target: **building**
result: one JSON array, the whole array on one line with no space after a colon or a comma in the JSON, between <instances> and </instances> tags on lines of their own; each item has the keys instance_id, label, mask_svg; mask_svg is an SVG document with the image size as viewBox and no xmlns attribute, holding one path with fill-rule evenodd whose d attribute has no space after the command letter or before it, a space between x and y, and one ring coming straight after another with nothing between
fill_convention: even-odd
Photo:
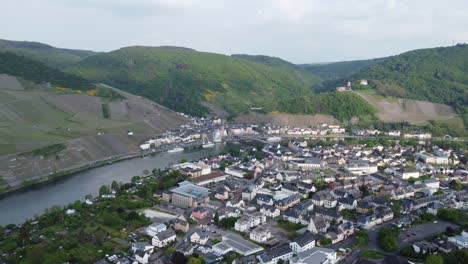
<instances>
[{"instance_id":1,"label":"building","mask_svg":"<svg viewBox=\"0 0 468 264\"><path fill-rule=\"evenodd\" d=\"M205 188L195 185L187 181L185 181L178 184L180 185L171 189L169 194L163 194L163 200L169 201L175 206L183 208L188 208L195 207L199 206L209 202L209 190Z\"/></svg>"},{"instance_id":2,"label":"building","mask_svg":"<svg viewBox=\"0 0 468 264\"><path fill-rule=\"evenodd\" d=\"M222 242L216 244L212 246L213 251L218 255L223 255L231 251L238 253L244 256L252 255L259 252L263 250L263 248L251 242L246 240L239 236L234 234L227 234L222 237Z\"/></svg>"},{"instance_id":3,"label":"building","mask_svg":"<svg viewBox=\"0 0 468 264\"><path fill-rule=\"evenodd\" d=\"M174 221L174 229L186 233L189 231L189 224L184 216L180 216L172 221Z\"/></svg>"},{"instance_id":4,"label":"building","mask_svg":"<svg viewBox=\"0 0 468 264\"><path fill-rule=\"evenodd\" d=\"M314 248L316 243L317 237L313 233L309 232L306 232L300 235L291 242L289 244L291 249L295 252L302 252L309 249Z\"/></svg>"},{"instance_id":5,"label":"building","mask_svg":"<svg viewBox=\"0 0 468 264\"><path fill-rule=\"evenodd\" d=\"M373 165L365 163L357 163L353 164L349 164L344 166L345 171L352 174L359 175L368 175L374 173L375 173L378 171L378 167L375 165Z\"/></svg>"},{"instance_id":6,"label":"building","mask_svg":"<svg viewBox=\"0 0 468 264\"><path fill-rule=\"evenodd\" d=\"M209 237L205 231L199 230L197 230L193 232L192 235L189 236L191 244L192 243L198 244L202 245L205 245L207 242L209 238Z\"/></svg>"},{"instance_id":7,"label":"building","mask_svg":"<svg viewBox=\"0 0 468 264\"><path fill-rule=\"evenodd\" d=\"M404 168L400 170L395 172L396 176L400 177L401 178L407 180L405 179L414 178L419 178L420 176L420 172L416 170L412 169Z\"/></svg>"},{"instance_id":8,"label":"building","mask_svg":"<svg viewBox=\"0 0 468 264\"><path fill-rule=\"evenodd\" d=\"M272 236L272 234L270 230L264 227L258 226L260 227L257 227L250 232L249 236L251 240L261 243L264 243L268 241Z\"/></svg>"},{"instance_id":9,"label":"building","mask_svg":"<svg viewBox=\"0 0 468 264\"><path fill-rule=\"evenodd\" d=\"M161 232L166 230L167 228L165 224L161 223L162 224L153 224L147 227L146 230L147 235L151 236L152 237Z\"/></svg>"},{"instance_id":10,"label":"building","mask_svg":"<svg viewBox=\"0 0 468 264\"><path fill-rule=\"evenodd\" d=\"M294 194L278 201L276 201L275 205L279 210L284 211L297 204L300 202L300 197L298 194Z\"/></svg>"},{"instance_id":11,"label":"building","mask_svg":"<svg viewBox=\"0 0 468 264\"><path fill-rule=\"evenodd\" d=\"M152 245L156 247L161 248L165 247L176 240L176 236L175 232L172 229L168 229L155 235L152 240Z\"/></svg>"},{"instance_id":12,"label":"building","mask_svg":"<svg viewBox=\"0 0 468 264\"><path fill-rule=\"evenodd\" d=\"M271 248L265 251L257 257L259 261L259 263L266 264L275 264L279 262L279 260L281 260L285 263L287 263L292 257L294 253L291 249L288 244L287 244L276 247L272 248Z\"/></svg>"},{"instance_id":13,"label":"building","mask_svg":"<svg viewBox=\"0 0 468 264\"><path fill-rule=\"evenodd\" d=\"M280 210L274 206L272 205L261 205L260 208L260 212L264 214L265 216L273 218L280 216Z\"/></svg>"},{"instance_id":14,"label":"building","mask_svg":"<svg viewBox=\"0 0 468 264\"><path fill-rule=\"evenodd\" d=\"M297 255L290 260L290 264L335 264L337 261L336 253L333 249L315 247L304 251L302 252L298 252Z\"/></svg>"},{"instance_id":15,"label":"building","mask_svg":"<svg viewBox=\"0 0 468 264\"><path fill-rule=\"evenodd\" d=\"M464 249L468 248L468 230L467 232L466 230L462 232L461 235L452 237L449 237L448 240L449 241L455 244L458 248L463 249Z\"/></svg>"},{"instance_id":16,"label":"building","mask_svg":"<svg viewBox=\"0 0 468 264\"><path fill-rule=\"evenodd\" d=\"M447 165L449 162L449 160L447 156L438 156L425 153L416 153L414 156L418 159L424 162L424 163L428 163L442 165Z\"/></svg>"}]
</instances>

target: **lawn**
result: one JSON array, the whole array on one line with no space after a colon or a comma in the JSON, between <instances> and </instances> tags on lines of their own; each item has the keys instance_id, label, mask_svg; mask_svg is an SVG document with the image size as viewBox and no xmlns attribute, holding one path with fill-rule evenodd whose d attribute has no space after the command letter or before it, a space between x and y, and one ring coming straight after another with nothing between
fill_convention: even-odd
<instances>
[{"instance_id":1,"label":"lawn","mask_svg":"<svg viewBox=\"0 0 468 264\"><path fill-rule=\"evenodd\" d=\"M359 255L360 257L370 259L382 259L387 255L385 254L377 251L371 250L363 250Z\"/></svg>"}]
</instances>

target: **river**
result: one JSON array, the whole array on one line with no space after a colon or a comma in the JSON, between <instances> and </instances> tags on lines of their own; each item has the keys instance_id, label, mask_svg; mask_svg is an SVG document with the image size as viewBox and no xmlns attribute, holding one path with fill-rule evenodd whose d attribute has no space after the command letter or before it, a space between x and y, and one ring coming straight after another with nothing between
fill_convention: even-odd
<instances>
[{"instance_id":1,"label":"river","mask_svg":"<svg viewBox=\"0 0 468 264\"><path fill-rule=\"evenodd\" d=\"M85 194L97 195L100 186L106 184L110 185L113 180L120 182L130 182L131 178L136 175L142 175L144 170L151 170L155 168L164 168L170 165L178 163L181 159L186 159L190 161L202 158L210 154L217 154L225 150L227 145L223 144L218 144L213 148L207 149L197 148L178 153L159 153L155 155L127 160L70 175L54 182L47 183L31 187L26 190L15 192L6 196L0 200L0 225L14 224L18 224L43 213L45 209L57 205L63 206L78 200L84 200Z\"/></svg>"}]
</instances>

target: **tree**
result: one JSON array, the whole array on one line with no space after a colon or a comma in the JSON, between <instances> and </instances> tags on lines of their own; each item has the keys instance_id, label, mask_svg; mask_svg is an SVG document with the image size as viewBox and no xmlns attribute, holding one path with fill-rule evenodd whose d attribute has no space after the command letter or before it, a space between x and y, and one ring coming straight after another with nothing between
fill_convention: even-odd
<instances>
[{"instance_id":1,"label":"tree","mask_svg":"<svg viewBox=\"0 0 468 264\"><path fill-rule=\"evenodd\" d=\"M105 194L109 194L110 192L110 191L107 185L102 185L99 190L99 194L101 195Z\"/></svg>"},{"instance_id":2,"label":"tree","mask_svg":"<svg viewBox=\"0 0 468 264\"><path fill-rule=\"evenodd\" d=\"M178 251L177 251L172 254L172 258L171 259L174 264L186 264L188 260L188 258L182 253Z\"/></svg>"},{"instance_id":3,"label":"tree","mask_svg":"<svg viewBox=\"0 0 468 264\"><path fill-rule=\"evenodd\" d=\"M134 176L131 178L131 182L134 183L141 178L139 177L141 176Z\"/></svg>"},{"instance_id":4,"label":"tree","mask_svg":"<svg viewBox=\"0 0 468 264\"><path fill-rule=\"evenodd\" d=\"M148 175L149 174L149 170L145 169L144 171L143 169L143 175Z\"/></svg>"},{"instance_id":5,"label":"tree","mask_svg":"<svg viewBox=\"0 0 468 264\"><path fill-rule=\"evenodd\" d=\"M196 257L192 256L188 259L187 264L203 264L203 258L201 257Z\"/></svg>"},{"instance_id":6,"label":"tree","mask_svg":"<svg viewBox=\"0 0 468 264\"><path fill-rule=\"evenodd\" d=\"M119 183L118 185L117 181L114 180L111 185L111 188L116 191L119 190Z\"/></svg>"},{"instance_id":7,"label":"tree","mask_svg":"<svg viewBox=\"0 0 468 264\"><path fill-rule=\"evenodd\" d=\"M331 239L327 237L323 237L321 241L320 242L321 245L324 246L329 245L333 242L332 241Z\"/></svg>"},{"instance_id":8,"label":"tree","mask_svg":"<svg viewBox=\"0 0 468 264\"><path fill-rule=\"evenodd\" d=\"M377 235L378 241L379 246L384 250L388 252L392 252L397 250L398 248L398 241L397 241L399 233L399 228L395 228L391 229L386 227L381 227Z\"/></svg>"},{"instance_id":9,"label":"tree","mask_svg":"<svg viewBox=\"0 0 468 264\"><path fill-rule=\"evenodd\" d=\"M426 264L443 264L444 262L442 256L438 255L429 255L426 259Z\"/></svg>"}]
</instances>

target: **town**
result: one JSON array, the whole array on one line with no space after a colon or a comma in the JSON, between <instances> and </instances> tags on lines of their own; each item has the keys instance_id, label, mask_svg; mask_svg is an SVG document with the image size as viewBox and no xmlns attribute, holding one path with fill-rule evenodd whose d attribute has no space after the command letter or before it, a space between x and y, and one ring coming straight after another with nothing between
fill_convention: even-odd
<instances>
[{"instance_id":1,"label":"town","mask_svg":"<svg viewBox=\"0 0 468 264\"><path fill-rule=\"evenodd\" d=\"M435 145L429 133L414 131L347 130L341 126L324 124L316 127L287 127L268 125L261 126L230 123L218 118L192 118L192 122L141 144L142 153L161 151L176 152L188 147L200 146L210 148L217 144L230 144L229 151L194 161L183 160L162 170L156 170L133 178L131 183L114 183L110 186L102 186L98 197L87 196L84 203L79 201L65 208L54 208L22 225L1 228L0 251L4 259L21 259L29 242L19 242L23 248L5 245L11 244L15 233L28 237L33 244L67 234L82 221L86 228L76 234L94 246L103 245L104 250L86 252L93 263L266 263L316 264L355 263L419 263L453 253L452 258L467 256L468 242L468 205L466 151L457 144ZM57 227L61 221L69 224L61 230ZM73 256L73 260L79 260L84 256ZM60 245L58 252L68 245ZM48 231L39 235L41 228ZM96 255L103 258L96 262Z\"/></svg>"}]
</instances>

